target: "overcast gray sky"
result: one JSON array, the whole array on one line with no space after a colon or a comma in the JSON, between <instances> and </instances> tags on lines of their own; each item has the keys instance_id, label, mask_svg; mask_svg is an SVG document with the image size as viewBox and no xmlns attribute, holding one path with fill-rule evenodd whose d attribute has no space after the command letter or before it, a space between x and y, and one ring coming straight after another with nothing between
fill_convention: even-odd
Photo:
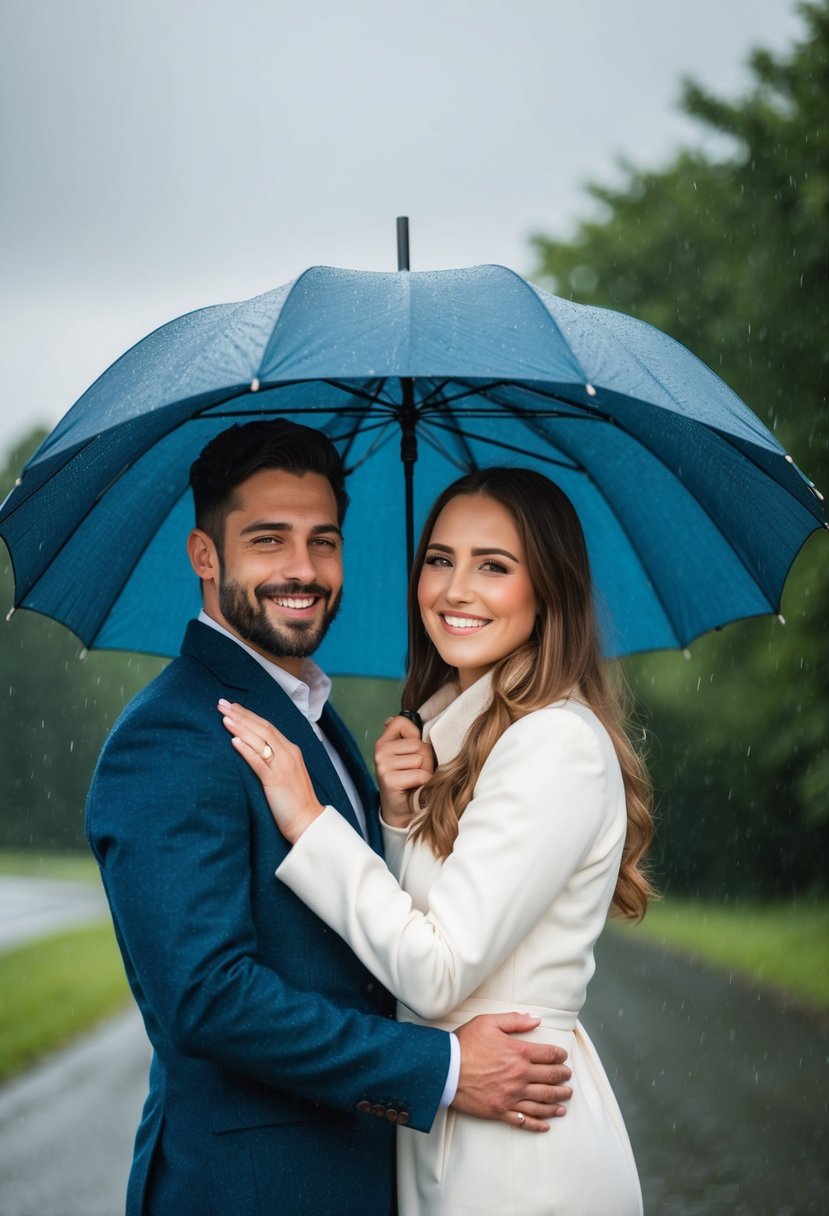
<instances>
[{"instance_id":1,"label":"overcast gray sky","mask_svg":"<svg viewBox=\"0 0 829 1216\"><path fill-rule=\"evenodd\" d=\"M590 205L582 187L586 180L613 181L620 155L640 165L663 165L679 144L700 143L700 132L675 110L682 76L689 74L723 96L737 96L748 86L747 55L757 44L782 52L802 30L795 0L417 0L0 0L0 452L38 421L51 425L117 355L157 325L194 307L256 295L316 264L395 270L395 216L410 215L413 270L501 262L527 275L534 261L526 238L537 230L565 236Z\"/></svg>"}]
</instances>

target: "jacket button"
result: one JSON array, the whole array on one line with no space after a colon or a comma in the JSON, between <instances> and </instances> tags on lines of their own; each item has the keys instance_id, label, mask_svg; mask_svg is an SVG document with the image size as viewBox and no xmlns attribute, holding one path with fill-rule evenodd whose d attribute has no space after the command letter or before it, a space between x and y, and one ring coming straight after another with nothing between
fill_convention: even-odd
<instances>
[{"instance_id":1,"label":"jacket button","mask_svg":"<svg viewBox=\"0 0 829 1216\"><path fill-rule=\"evenodd\" d=\"M371 1105L369 1101L365 1100L361 1100L357 1105L356 1109L363 1113L371 1113Z\"/></svg>"},{"instance_id":2,"label":"jacket button","mask_svg":"<svg viewBox=\"0 0 829 1216\"><path fill-rule=\"evenodd\" d=\"M384 1117L386 1111L386 1107L378 1103L374 1105L372 1109L373 1113L376 1117L380 1118Z\"/></svg>"},{"instance_id":3,"label":"jacket button","mask_svg":"<svg viewBox=\"0 0 829 1216\"><path fill-rule=\"evenodd\" d=\"M385 1117L388 1121L393 1123L398 1121L399 1112L395 1109L390 1107L386 1110Z\"/></svg>"},{"instance_id":4,"label":"jacket button","mask_svg":"<svg viewBox=\"0 0 829 1216\"><path fill-rule=\"evenodd\" d=\"M404 1125L408 1124L410 1120L410 1116L407 1112L403 1111L398 1114L397 1119L397 1123L400 1125Z\"/></svg>"}]
</instances>

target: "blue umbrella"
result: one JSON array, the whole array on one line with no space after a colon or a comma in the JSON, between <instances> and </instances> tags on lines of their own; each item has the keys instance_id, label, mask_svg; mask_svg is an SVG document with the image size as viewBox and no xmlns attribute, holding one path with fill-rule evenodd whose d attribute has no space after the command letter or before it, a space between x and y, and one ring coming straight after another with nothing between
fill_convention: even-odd
<instances>
[{"instance_id":1,"label":"blue umbrella","mask_svg":"<svg viewBox=\"0 0 829 1216\"><path fill-rule=\"evenodd\" d=\"M319 657L333 673L399 677L407 645L404 616L407 536L439 490L465 470L496 463L531 466L553 478L569 494L583 521L599 598L604 647L609 656L677 646L737 618L777 612L787 571L809 534L824 525L820 496L761 422L721 380L684 347L638 319L557 298L499 265L453 271L373 273L314 267L293 282L251 300L202 309L165 324L126 353L92 385L40 446L0 511L0 533L9 548L15 575L15 604L58 619L90 647L176 654L185 623L199 608L199 592L183 544L193 521L186 476L191 462L210 437L233 423L282 414L329 433L346 458L352 502L346 529L346 595L343 609ZM410 476L404 495L401 456Z\"/></svg>"}]
</instances>

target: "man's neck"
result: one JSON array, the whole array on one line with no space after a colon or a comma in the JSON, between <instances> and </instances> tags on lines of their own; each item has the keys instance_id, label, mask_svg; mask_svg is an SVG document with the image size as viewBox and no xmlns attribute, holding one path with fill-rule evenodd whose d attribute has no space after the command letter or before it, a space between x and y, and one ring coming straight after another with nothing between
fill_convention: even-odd
<instances>
[{"instance_id":1,"label":"man's neck","mask_svg":"<svg viewBox=\"0 0 829 1216\"><path fill-rule=\"evenodd\" d=\"M268 662L279 667L297 679L302 679L302 675L305 659L278 655L261 647L244 637L228 622L224 618L220 612L203 607L201 611L204 617L209 618L212 623L248 650L253 651Z\"/></svg>"}]
</instances>

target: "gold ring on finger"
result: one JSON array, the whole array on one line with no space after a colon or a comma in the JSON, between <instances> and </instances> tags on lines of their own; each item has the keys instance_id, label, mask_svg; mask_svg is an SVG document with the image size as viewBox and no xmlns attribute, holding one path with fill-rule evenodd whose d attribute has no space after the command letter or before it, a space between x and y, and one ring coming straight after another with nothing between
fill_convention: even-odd
<instances>
[{"instance_id":1,"label":"gold ring on finger","mask_svg":"<svg viewBox=\"0 0 829 1216\"><path fill-rule=\"evenodd\" d=\"M273 750L269 744L265 744L265 745L261 753L261 757L264 761L269 762L274 754Z\"/></svg>"}]
</instances>

